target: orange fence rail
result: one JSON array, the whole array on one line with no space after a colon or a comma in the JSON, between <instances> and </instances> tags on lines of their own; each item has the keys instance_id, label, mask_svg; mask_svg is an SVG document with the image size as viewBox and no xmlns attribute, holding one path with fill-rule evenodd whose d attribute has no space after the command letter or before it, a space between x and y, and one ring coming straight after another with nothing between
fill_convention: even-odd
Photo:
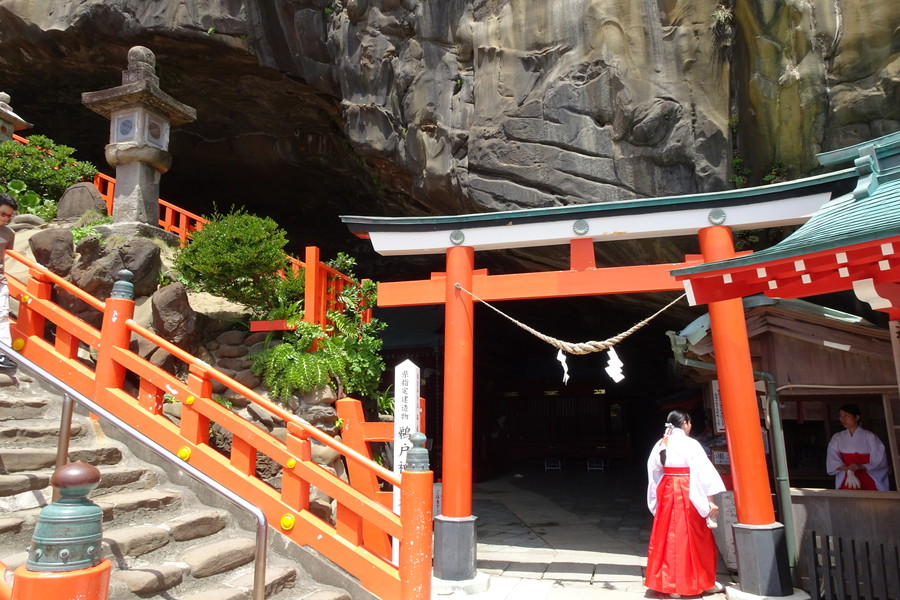
<instances>
[{"instance_id":1,"label":"orange fence rail","mask_svg":"<svg viewBox=\"0 0 900 600\"><path fill-rule=\"evenodd\" d=\"M353 283L350 278L320 261L319 248L309 247L306 251L306 263L289 256L289 267L296 273L306 269L305 278L304 321L328 325L327 311L344 309L340 297L345 288ZM176 234L183 246L189 241L193 233L201 230L209 222L204 218L159 198L159 227L168 232ZM108 214L113 214L116 179L99 172L94 179L94 183L106 203ZM371 320L371 311L367 311L364 320Z\"/></svg>"},{"instance_id":2,"label":"orange fence rail","mask_svg":"<svg viewBox=\"0 0 900 600\"><path fill-rule=\"evenodd\" d=\"M312 265L313 272L306 275L306 284L304 321L325 325L330 324L325 314L330 310L343 310L343 305L339 298L344 289L353 282L350 278L319 261L319 253L316 247L313 261L309 257L311 249L307 249L307 264ZM178 207L160 198L159 203L158 226L164 230L178 236L181 246L186 245L193 233L201 230L209 222L205 218ZM94 178L93 184L98 190L105 203L108 215L113 215L116 179L98 171ZM289 266L296 274L308 266L294 257L288 256ZM23 144L30 143L26 138L14 133L13 140ZM371 318L371 310L367 310L363 318L368 322Z\"/></svg>"},{"instance_id":3,"label":"orange fence rail","mask_svg":"<svg viewBox=\"0 0 900 600\"><path fill-rule=\"evenodd\" d=\"M391 442L395 440L393 422L369 422L365 419L361 401L351 398L344 398L336 401L335 406L338 417L345 423L342 429L342 440L346 445L370 459L373 455L370 444L374 442ZM355 463L350 463L347 470L349 478L355 487L372 499L387 507L393 506L393 490L383 491L374 473ZM364 524L363 533L364 544L375 549L383 555L391 551L391 542L384 533ZM421 410L420 415L419 431L425 433L425 411ZM420 398L420 406L425 407L425 400Z\"/></svg>"},{"instance_id":4,"label":"orange fence rail","mask_svg":"<svg viewBox=\"0 0 900 600\"><path fill-rule=\"evenodd\" d=\"M133 321L134 300L112 297L102 302L13 250L7 255L29 269L25 282L7 274L11 295L19 301L18 315L12 323L13 347L28 358L210 476L261 508L274 528L298 544L310 546L358 578L365 588L384 599L423 600L431 596L431 472L404 472L400 478L363 454L340 442ZM286 422L288 433L285 443L217 403L212 396L213 381L219 383ZM132 339L142 339L169 352L189 373L185 382L149 362L128 348ZM341 454L354 474L350 485L311 460L311 441L316 440ZM66 290L103 314L99 331L52 301L55 290ZM336 501L335 523L321 519L309 509L309 486L314 486ZM400 488L403 511L398 515L374 498L369 484L381 481ZM274 488L255 475L258 452L282 466L282 490ZM209 445L210 424L216 423L233 435L232 449L227 457ZM182 403L182 416L178 426L161 414L166 398ZM384 540L400 540L399 563L394 564ZM82 360L78 350L85 348L96 350L96 362Z\"/></svg>"}]
</instances>

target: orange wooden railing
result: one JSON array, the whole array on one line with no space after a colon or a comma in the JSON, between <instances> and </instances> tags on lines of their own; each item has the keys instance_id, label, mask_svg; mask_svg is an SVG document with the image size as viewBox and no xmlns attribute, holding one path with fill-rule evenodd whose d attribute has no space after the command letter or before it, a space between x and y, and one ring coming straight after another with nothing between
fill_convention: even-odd
<instances>
[{"instance_id":1,"label":"orange wooden railing","mask_svg":"<svg viewBox=\"0 0 900 600\"><path fill-rule=\"evenodd\" d=\"M307 247L306 252L306 262L302 262L293 257L289 257L290 268L296 273L306 268L305 279L304 320L313 323L325 325L329 324L326 314L332 310L340 310L344 308L340 297L345 288L353 283L350 278L320 261L320 253L318 247ZM200 230L209 222L202 217L174 205L159 198L159 227L178 236L183 246L189 241L193 233ZM113 213L115 189L115 179L99 172L94 179L94 183L106 203L108 215ZM365 312L364 320L368 322L371 318L371 309ZM285 327L274 327L281 330Z\"/></svg>"},{"instance_id":2,"label":"orange wooden railing","mask_svg":"<svg viewBox=\"0 0 900 600\"><path fill-rule=\"evenodd\" d=\"M353 284L350 278L319 261L319 248L307 248L307 259L306 264L293 257L288 257L289 267L296 273L310 265L313 272L306 273L306 281L304 321L325 325L330 324L325 314L330 310L340 310L344 308L340 300L340 295L347 286ZM163 230L177 235L183 247L189 240L193 233L201 230L209 222L205 218L178 207L160 198L158 202L159 207L158 224ZM116 179L98 171L93 182L104 201L109 215L113 215ZM30 143L27 138L14 134L13 139L23 144ZM371 310L367 310L363 318L367 323L371 318Z\"/></svg>"},{"instance_id":3,"label":"orange wooden railing","mask_svg":"<svg viewBox=\"0 0 900 600\"><path fill-rule=\"evenodd\" d=\"M12 323L13 347L29 359L193 465L264 510L273 527L298 544L310 546L358 578L364 587L382 599L423 600L431 597L431 508L432 472L405 472L399 477L248 388L133 321L134 300L112 297L102 302L13 250L8 255L29 269L25 282L7 274L11 295L19 301L18 315ZM353 473L364 473L350 480L382 481L400 487L403 510L400 516L373 498L369 488L357 489L311 461L311 439L325 445L342 454ZM213 381L286 421L288 433L285 443L221 406L212 397ZM140 357L129 349L131 339L142 339L169 352L189 373L185 382ZM66 290L103 314L99 331L53 302L54 290ZM334 525L309 510L309 486L315 486L336 501L337 507ZM283 467L281 491L256 477L257 451ZM233 443L229 457L209 446L210 423L215 423L232 433ZM368 545L366 532L376 532L379 539L397 538L400 542L399 562L394 564L385 544ZM166 393L182 405L181 421L177 426L161 414ZM79 358L79 348L95 349L97 356L95 364Z\"/></svg>"},{"instance_id":4,"label":"orange wooden railing","mask_svg":"<svg viewBox=\"0 0 900 600\"><path fill-rule=\"evenodd\" d=\"M342 429L342 441L352 449L369 458L373 456L370 444L374 442L391 442L395 440L393 422L369 422L365 420L362 404L358 399L344 398L336 401L335 406L338 417L345 423ZM374 473L355 463L348 463L348 475L355 488L387 507L393 506L393 490L382 490ZM364 524L363 533L364 543L384 555L392 549L390 539L383 532ZM425 433L425 400L420 398L419 431Z\"/></svg>"}]
</instances>

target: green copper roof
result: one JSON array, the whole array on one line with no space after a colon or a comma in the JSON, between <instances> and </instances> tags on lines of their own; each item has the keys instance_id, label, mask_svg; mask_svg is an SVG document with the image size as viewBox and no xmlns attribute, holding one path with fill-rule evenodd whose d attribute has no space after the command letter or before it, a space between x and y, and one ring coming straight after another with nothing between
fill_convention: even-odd
<instances>
[{"instance_id":1,"label":"green copper roof","mask_svg":"<svg viewBox=\"0 0 900 600\"><path fill-rule=\"evenodd\" d=\"M429 231L492 226L500 224L547 222L616 214L641 214L698 208L709 209L751 204L820 191L831 191L843 181L851 178L856 174L852 167L792 181L750 188L676 196L560 206L481 213L420 217L389 217L342 215L340 219L354 231Z\"/></svg>"},{"instance_id":2,"label":"green copper roof","mask_svg":"<svg viewBox=\"0 0 900 600\"><path fill-rule=\"evenodd\" d=\"M871 143L854 146L857 156L854 162L860 178L854 190L827 203L793 234L778 244L747 256L675 270L671 273L677 277L757 265L767 262L795 258L805 255L876 241L900 235L900 133L878 139L879 145ZM847 160L847 149L830 153L835 162Z\"/></svg>"},{"instance_id":3,"label":"green copper roof","mask_svg":"<svg viewBox=\"0 0 900 600\"><path fill-rule=\"evenodd\" d=\"M855 145L827 152L817 154L816 157L819 163L824 166L832 166L841 165L848 166L853 164L855 160L861 156L861 151L870 147L884 160L893 154L900 152L900 132L896 132Z\"/></svg>"}]
</instances>

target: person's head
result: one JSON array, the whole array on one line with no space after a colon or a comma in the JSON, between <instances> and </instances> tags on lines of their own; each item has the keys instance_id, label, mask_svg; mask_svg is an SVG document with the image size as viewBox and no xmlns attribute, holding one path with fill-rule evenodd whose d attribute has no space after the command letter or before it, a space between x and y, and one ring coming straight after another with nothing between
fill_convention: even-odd
<instances>
[{"instance_id":1,"label":"person's head","mask_svg":"<svg viewBox=\"0 0 900 600\"><path fill-rule=\"evenodd\" d=\"M675 409L668 414L666 422L668 426L670 424L675 428L684 429L686 433L690 433L691 421L690 415L685 411L679 409Z\"/></svg>"},{"instance_id":2,"label":"person's head","mask_svg":"<svg viewBox=\"0 0 900 600\"><path fill-rule=\"evenodd\" d=\"M840 407L838 411L838 417L841 424L844 428L854 431L858 427L861 420L861 412L859 406L853 403L849 403Z\"/></svg>"},{"instance_id":3,"label":"person's head","mask_svg":"<svg viewBox=\"0 0 900 600\"><path fill-rule=\"evenodd\" d=\"M18 208L18 203L13 197L6 193L0 193L0 224L5 225L11 220Z\"/></svg>"}]
</instances>

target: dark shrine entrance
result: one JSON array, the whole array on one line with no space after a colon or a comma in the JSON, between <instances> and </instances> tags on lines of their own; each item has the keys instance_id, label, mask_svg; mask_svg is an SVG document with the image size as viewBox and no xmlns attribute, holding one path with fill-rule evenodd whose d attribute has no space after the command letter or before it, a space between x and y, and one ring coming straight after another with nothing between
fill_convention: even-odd
<instances>
[{"instance_id":1,"label":"dark shrine entrance","mask_svg":"<svg viewBox=\"0 0 900 600\"><path fill-rule=\"evenodd\" d=\"M483 305L475 304L473 407L473 477L476 482L518 469L561 469L564 473L592 468L642 469L648 447L658 438L670 399L683 394L684 386L674 373L666 330L681 328L704 309L689 309L683 300L615 347L624 364L624 380L615 383L605 371L608 362L606 352L567 357L569 380L563 384L563 369L556 356L557 350ZM408 358L422 369L421 395L425 398L427 432L432 444L432 467L441 479L443 415L443 310L438 306L376 309L375 316L388 322L383 353L391 378L393 367ZM606 339L647 316L637 309L617 310L595 298L560 298L492 303L511 316L540 331L567 340ZM659 295L663 305L679 294Z\"/></svg>"}]
</instances>

